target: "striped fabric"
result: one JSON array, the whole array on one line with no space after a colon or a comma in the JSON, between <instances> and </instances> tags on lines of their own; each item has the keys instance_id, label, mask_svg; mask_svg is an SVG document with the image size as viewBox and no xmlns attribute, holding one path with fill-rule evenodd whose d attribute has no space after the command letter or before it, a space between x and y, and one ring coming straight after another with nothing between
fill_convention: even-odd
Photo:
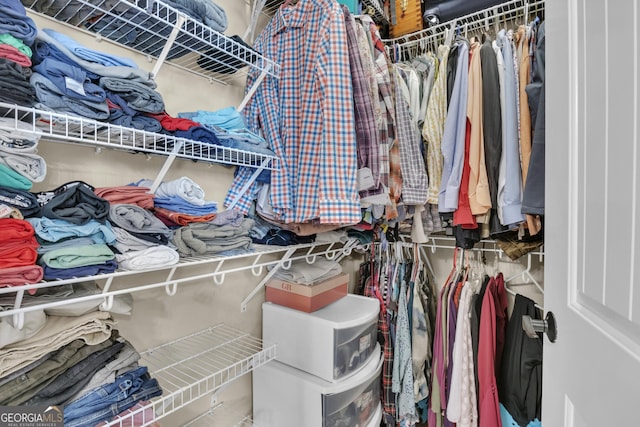
<instances>
[{"instance_id":1,"label":"striped fabric","mask_svg":"<svg viewBox=\"0 0 640 427\"><path fill-rule=\"evenodd\" d=\"M244 110L250 130L262 133L279 159L271 176L270 202L278 219L283 222L303 222L316 219L325 224L353 224L359 222L361 215L356 183L356 145L354 124L353 99L344 16L337 2L329 0L300 0L296 5L281 7L254 44L255 49L282 66L280 78L266 77ZM251 175L251 170L243 169L238 171L225 200L227 204L239 194ZM248 212L257 190L255 183L236 205L244 214ZM255 69L248 74L247 89L252 86L259 74Z\"/></svg>"},{"instance_id":2,"label":"striped fabric","mask_svg":"<svg viewBox=\"0 0 640 427\"><path fill-rule=\"evenodd\" d=\"M405 205L423 205L427 202L428 180L424 162L421 152L421 141L420 134L417 124L417 120L413 119L408 98L411 91L405 80L407 70L402 69L400 64L393 68L396 87L396 119L402 174L402 200Z\"/></svg>"},{"instance_id":3,"label":"striped fabric","mask_svg":"<svg viewBox=\"0 0 640 427\"><path fill-rule=\"evenodd\" d=\"M447 104L446 95L447 81L446 74L449 50L449 46L440 46L438 56L441 59L427 109L427 113L422 130L422 134L427 144L427 169L429 177L428 199L426 200L431 204L437 204L442 176L443 162L443 158L441 150L441 144L447 112Z\"/></svg>"},{"instance_id":4,"label":"striped fabric","mask_svg":"<svg viewBox=\"0 0 640 427\"><path fill-rule=\"evenodd\" d=\"M367 75L361 57L356 30L357 25L348 8L343 5L348 44L348 51L350 62L354 101L354 107L358 162L358 168L370 168L373 179L374 185L371 189L375 190L379 188L380 163L379 154L379 138L374 110L371 99L370 79L372 60L365 68L370 71Z\"/></svg>"}]
</instances>

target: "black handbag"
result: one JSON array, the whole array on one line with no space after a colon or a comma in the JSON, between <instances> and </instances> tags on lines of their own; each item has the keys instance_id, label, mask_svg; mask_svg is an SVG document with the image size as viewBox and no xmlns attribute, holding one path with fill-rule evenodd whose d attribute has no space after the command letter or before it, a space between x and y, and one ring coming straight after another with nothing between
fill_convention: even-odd
<instances>
[{"instance_id":1,"label":"black handbag","mask_svg":"<svg viewBox=\"0 0 640 427\"><path fill-rule=\"evenodd\" d=\"M423 14L423 19L426 27L431 26L446 22L460 17L504 3L504 0L427 0Z\"/></svg>"}]
</instances>

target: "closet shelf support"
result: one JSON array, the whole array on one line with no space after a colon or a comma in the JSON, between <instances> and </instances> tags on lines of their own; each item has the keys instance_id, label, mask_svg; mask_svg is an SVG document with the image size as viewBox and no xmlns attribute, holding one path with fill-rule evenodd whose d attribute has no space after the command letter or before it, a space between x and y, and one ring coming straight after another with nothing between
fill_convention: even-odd
<instances>
[{"instance_id":1,"label":"closet shelf support","mask_svg":"<svg viewBox=\"0 0 640 427\"><path fill-rule=\"evenodd\" d=\"M266 285L267 281L271 279L275 274L288 260L289 264L291 261L291 257L296 250L296 248L289 248L279 261L273 267L267 274L260 282L249 294L241 303L241 312L246 312L248 302Z\"/></svg>"},{"instance_id":2,"label":"closet shelf support","mask_svg":"<svg viewBox=\"0 0 640 427\"><path fill-rule=\"evenodd\" d=\"M266 157L262 160L260 165L254 171L247 182L243 185L238 194L229 204L226 209L231 209L235 207L241 197L247 192L249 188L255 181L259 175L269 164L272 158Z\"/></svg>"},{"instance_id":3,"label":"closet shelf support","mask_svg":"<svg viewBox=\"0 0 640 427\"><path fill-rule=\"evenodd\" d=\"M164 63L175 40L182 26L186 20L186 16L183 14L178 14L176 22L163 48L151 73L154 80L160 69Z\"/></svg>"},{"instance_id":4,"label":"closet shelf support","mask_svg":"<svg viewBox=\"0 0 640 427\"><path fill-rule=\"evenodd\" d=\"M171 154L166 158L164 163L160 171L154 181L150 189L150 194L155 194L162 181L168 172L171 166L184 144L184 141L180 140L181 141L177 141Z\"/></svg>"},{"instance_id":5,"label":"closet shelf support","mask_svg":"<svg viewBox=\"0 0 640 427\"><path fill-rule=\"evenodd\" d=\"M237 111L241 112L249 101L253 96L264 79L271 69L271 65L267 64L265 68L263 69L258 77L250 89L247 93L237 109Z\"/></svg>"}]
</instances>

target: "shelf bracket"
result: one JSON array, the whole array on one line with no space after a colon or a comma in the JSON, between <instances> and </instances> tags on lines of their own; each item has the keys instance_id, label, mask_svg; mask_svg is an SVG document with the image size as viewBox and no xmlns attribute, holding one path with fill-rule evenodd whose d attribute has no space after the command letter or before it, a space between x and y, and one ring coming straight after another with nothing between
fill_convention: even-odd
<instances>
[{"instance_id":1,"label":"shelf bracket","mask_svg":"<svg viewBox=\"0 0 640 427\"><path fill-rule=\"evenodd\" d=\"M271 64L267 64L258 77L240 104L237 108L237 111L240 112L242 111L248 102L253 96L271 68Z\"/></svg>"},{"instance_id":2,"label":"shelf bracket","mask_svg":"<svg viewBox=\"0 0 640 427\"><path fill-rule=\"evenodd\" d=\"M252 174L247 182L243 185L238 194L229 204L226 209L233 209L238 202L241 197L247 192L249 188L255 181L259 175L268 165L271 160L271 157L265 157L260 164L255 170Z\"/></svg>"},{"instance_id":3,"label":"shelf bracket","mask_svg":"<svg viewBox=\"0 0 640 427\"><path fill-rule=\"evenodd\" d=\"M267 281L271 279L276 272L277 272L288 260L290 264L290 259L293 254L296 250L296 248L289 248L282 257L278 263L276 263L273 267L267 274L260 282L249 294L241 303L241 312L246 312L248 302L266 285Z\"/></svg>"},{"instance_id":4,"label":"shelf bracket","mask_svg":"<svg viewBox=\"0 0 640 427\"><path fill-rule=\"evenodd\" d=\"M166 159L161 169L153 183L150 189L149 193L154 194L162 182L172 164L180 151L184 145L184 140L178 140L175 144L172 152Z\"/></svg>"},{"instance_id":5,"label":"shelf bracket","mask_svg":"<svg viewBox=\"0 0 640 427\"><path fill-rule=\"evenodd\" d=\"M176 22L163 48L151 73L154 80L166 59L172 46L176 39L180 29L186 20L186 16L182 14L178 14Z\"/></svg>"},{"instance_id":6,"label":"shelf bracket","mask_svg":"<svg viewBox=\"0 0 640 427\"><path fill-rule=\"evenodd\" d=\"M22 330L24 326L24 315L25 317L23 310L13 314L13 327L18 330ZM19 290L16 295L14 306L14 310L19 310L24 296L24 290Z\"/></svg>"}]
</instances>

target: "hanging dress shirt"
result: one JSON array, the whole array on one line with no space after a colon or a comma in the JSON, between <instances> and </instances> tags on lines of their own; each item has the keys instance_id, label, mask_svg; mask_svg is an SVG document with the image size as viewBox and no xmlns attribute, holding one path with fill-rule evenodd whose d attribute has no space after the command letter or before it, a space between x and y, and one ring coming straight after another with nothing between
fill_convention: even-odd
<instances>
[{"instance_id":1,"label":"hanging dress shirt","mask_svg":"<svg viewBox=\"0 0 640 427\"><path fill-rule=\"evenodd\" d=\"M458 207L458 196L464 160L464 146L466 130L466 117L468 82L468 46L466 42L459 40L456 78L452 90L451 100L446 119L441 148L443 155L443 170L438 203L440 212L454 212Z\"/></svg>"},{"instance_id":2,"label":"hanging dress shirt","mask_svg":"<svg viewBox=\"0 0 640 427\"><path fill-rule=\"evenodd\" d=\"M501 30L498 34L497 42L502 55L504 70L504 101L502 114L503 122L503 149L504 185L501 192L499 190L499 197L502 201L502 223L510 228L524 221L524 217L521 212L522 192L522 182L518 136L517 109L517 97L516 93L517 85L513 58L512 43L505 30Z\"/></svg>"},{"instance_id":3,"label":"hanging dress shirt","mask_svg":"<svg viewBox=\"0 0 640 427\"><path fill-rule=\"evenodd\" d=\"M421 142L417 121L413 118L408 100L411 92L403 77L404 69L396 65L394 74L396 87L396 122L402 174L402 199L405 205L423 205L427 202L428 180L423 159L420 148Z\"/></svg>"},{"instance_id":4,"label":"hanging dress shirt","mask_svg":"<svg viewBox=\"0 0 640 427\"><path fill-rule=\"evenodd\" d=\"M481 44L476 41L472 43L470 52L471 58L469 72L469 91L467 107L467 116L471 126L469 157L470 170L468 191L470 208L477 221L484 223L488 222L486 215L491 207L491 203L485 159L483 124L483 113L482 106L483 98L482 73L480 52Z\"/></svg>"},{"instance_id":5,"label":"hanging dress shirt","mask_svg":"<svg viewBox=\"0 0 640 427\"><path fill-rule=\"evenodd\" d=\"M518 72L519 94L519 125L520 147L522 175L522 184L526 183L527 176L531 152L531 138L532 134L531 123L531 119L526 90L526 86L530 83L530 74L529 40L527 36L527 26L521 25L518 29L515 35L516 57L519 61Z\"/></svg>"},{"instance_id":6,"label":"hanging dress shirt","mask_svg":"<svg viewBox=\"0 0 640 427\"><path fill-rule=\"evenodd\" d=\"M453 352L453 369L451 383L451 390L447 407L447 417L451 422L455 422L457 427L470 427L478 425L477 399L475 381L475 370L472 345L470 313L472 298L475 292L472 283L468 282L463 286L457 320L456 333Z\"/></svg>"},{"instance_id":7,"label":"hanging dress shirt","mask_svg":"<svg viewBox=\"0 0 640 427\"><path fill-rule=\"evenodd\" d=\"M486 40L480 50L482 73L482 87L483 95L482 99L483 119L483 133L485 153L485 159L489 190L491 199L490 228L491 234L504 231L498 216L498 184L502 151L502 126L499 70L497 57L490 40Z\"/></svg>"},{"instance_id":8,"label":"hanging dress shirt","mask_svg":"<svg viewBox=\"0 0 640 427\"><path fill-rule=\"evenodd\" d=\"M348 44L348 49L354 100L354 109L357 149L358 156L357 165L359 169L368 168L371 174L373 184L372 188L377 189L379 184L379 151L378 132L370 93L369 80L361 60L356 32L356 24L347 7L343 5Z\"/></svg>"},{"instance_id":9,"label":"hanging dress shirt","mask_svg":"<svg viewBox=\"0 0 640 427\"><path fill-rule=\"evenodd\" d=\"M250 130L262 133L279 159L271 176L270 203L278 219L283 222L304 222L317 219L324 224L354 224L361 220L360 206L356 183L357 162L351 78L343 13L338 3L328 0L300 0L297 4L281 7L254 44L254 48L281 65L280 78L266 77L246 106L245 112ZM243 168L236 175L226 200L227 204L240 193L254 171ZM255 188L240 196L237 208L247 214L255 194ZM247 87L251 88L259 74L259 70L251 70L247 80Z\"/></svg>"},{"instance_id":10,"label":"hanging dress shirt","mask_svg":"<svg viewBox=\"0 0 640 427\"><path fill-rule=\"evenodd\" d=\"M441 59L427 108L427 111L422 130L422 134L426 142L427 148L427 152L426 157L429 182L427 203L437 205L442 177L443 161L441 146L445 123L447 115L446 89L447 65L449 46L440 46L438 55Z\"/></svg>"},{"instance_id":11,"label":"hanging dress shirt","mask_svg":"<svg viewBox=\"0 0 640 427\"><path fill-rule=\"evenodd\" d=\"M504 281L500 273L496 278L490 279L483 298L480 321L478 352L478 361L479 427L502 427L499 404L498 388L496 374L499 370L502 352L504 346L505 326L507 305L506 294L504 287Z\"/></svg>"}]
</instances>

